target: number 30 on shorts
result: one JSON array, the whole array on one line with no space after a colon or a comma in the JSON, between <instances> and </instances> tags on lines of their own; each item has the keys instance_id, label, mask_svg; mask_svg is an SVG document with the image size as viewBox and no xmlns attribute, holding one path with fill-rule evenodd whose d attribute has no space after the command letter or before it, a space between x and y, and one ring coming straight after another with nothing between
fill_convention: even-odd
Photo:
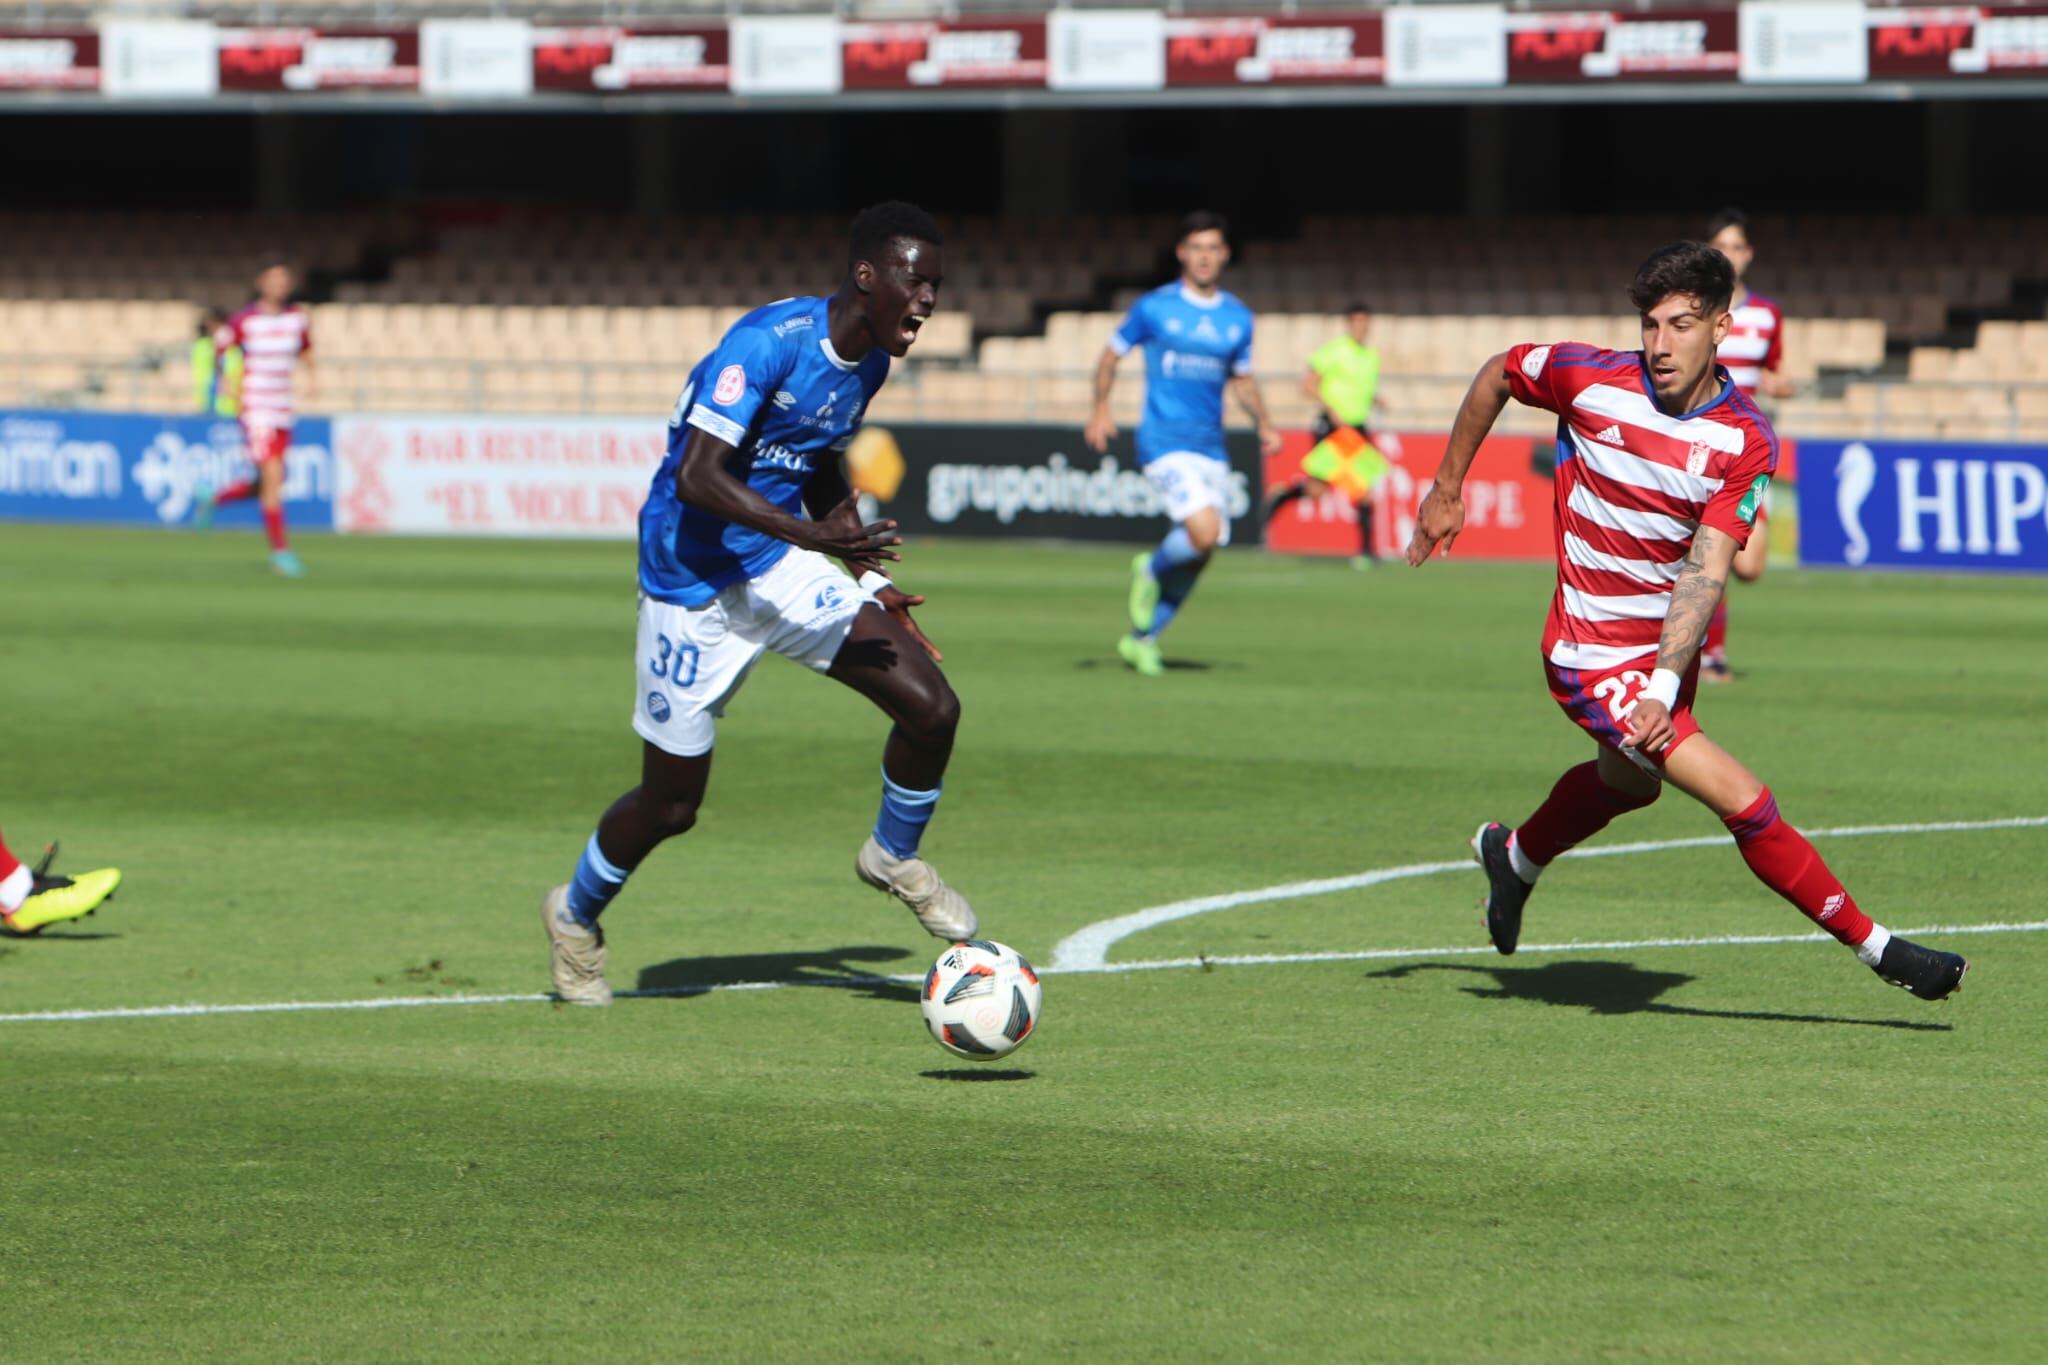
<instances>
[{"instance_id":1,"label":"number 30 on shorts","mask_svg":"<svg viewBox=\"0 0 2048 1365\"><path fill-rule=\"evenodd\" d=\"M695 683L699 660L699 651L696 645L671 640L665 636L656 636L658 654L650 663L650 670L655 678L668 678L674 687L686 688Z\"/></svg>"},{"instance_id":2,"label":"number 30 on shorts","mask_svg":"<svg viewBox=\"0 0 2048 1365\"><path fill-rule=\"evenodd\" d=\"M1639 670L1627 670L1599 680L1592 689L1594 695L1605 703L1614 720L1619 724L1626 723L1636 708L1642 690L1648 685L1649 676Z\"/></svg>"}]
</instances>

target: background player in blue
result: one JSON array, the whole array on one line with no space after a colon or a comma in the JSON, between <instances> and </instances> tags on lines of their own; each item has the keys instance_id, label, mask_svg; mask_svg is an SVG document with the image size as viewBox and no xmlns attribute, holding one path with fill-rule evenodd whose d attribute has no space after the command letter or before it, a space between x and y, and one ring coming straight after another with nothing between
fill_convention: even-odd
<instances>
[{"instance_id":1,"label":"background player in blue","mask_svg":"<svg viewBox=\"0 0 2048 1365\"><path fill-rule=\"evenodd\" d=\"M1231 491L1223 425L1224 393L1229 388L1256 423L1263 451L1277 452L1282 439L1268 417L1252 372L1253 315L1247 305L1220 287L1220 276L1230 257L1226 220L1219 214L1199 210L1184 217L1176 250L1181 278L1141 297L1112 336L1096 368L1094 406L1084 432L1089 446L1102 453L1116 434L1109 403L1118 360L1135 346L1145 348L1146 401L1136 440L1140 466L1158 490L1174 526L1157 549L1135 559L1130 597L1131 632L1119 641L1119 654L1142 675L1157 676L1164 670L1157 638L1187 599L1214 549L1229 542Z\"/></svg>"},{"instance_id":2,"label":"background player in blue","mask_svg":"<svg viewBox=\"0 0 2048 1365\"><path fill-rule=\"evenodd\" d=\"M961 708L908 611L924 599L899 592L879 570L900 542L893 520L862 525L840 459L895 356L905 355L934 308L942 274L941 233L929 215L908 204L886 203L864 210L852 223L848 273L832 296L790 298L745 315L690 375L670 420L669 450L641 513L635 729L643 739L642 780L607 809L568 882L542 900L556 993L571 1004L609 1004L601 914L653 847L692 828L708 782L715 721L764 650L785 655L852 687L877 704L894 722L883 754L881 812L855 863L861 879L908 904L928 932L951 941L973 936L977 921L967 902L918 856L919 841L938 800ZM860 575L854 582L831 559Z\"/></svg>"}]
</instances>

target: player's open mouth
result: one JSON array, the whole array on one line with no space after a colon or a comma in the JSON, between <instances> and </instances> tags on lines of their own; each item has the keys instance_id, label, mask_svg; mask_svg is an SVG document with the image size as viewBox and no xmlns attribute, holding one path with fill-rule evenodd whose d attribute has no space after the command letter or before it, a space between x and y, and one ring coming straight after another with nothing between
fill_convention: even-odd
<instances>
[{"instance_id":1,"label":"player's open mouth","mask_svg":"<svg viewBox=\"0 0 2048 1365\"><path fill-rule=\"evenodd\" d=\"M906 347L913 344L925 318L914 315L905 318L901 333L902 340Z\"/></svg>"}]
</instances>

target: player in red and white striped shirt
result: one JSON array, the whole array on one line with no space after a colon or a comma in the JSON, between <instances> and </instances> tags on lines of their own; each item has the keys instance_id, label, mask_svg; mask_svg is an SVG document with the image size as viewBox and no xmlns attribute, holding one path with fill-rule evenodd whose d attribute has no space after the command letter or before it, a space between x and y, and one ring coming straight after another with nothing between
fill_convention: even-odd
<instances>
[{"instance_id":1,"label":"player in red and white striped shirt","mask_svg":"<svg viewBox=\"0 0 2048 1365\"><path fill-rule=\"evenodd\" d=\"M1624 353L1576 343L1515 346L1483 366L1460 408L1440 471L1418 512L1408 560L1419 567L1441 543L1448 550L1464 522L1460 491L1471 462L1510 397L1559 414L1555 491L1558 583L1543 636L1544 662L1553 698L1597 743L1596 759L1567 771L1538 809L1516 829L1485 823L1472 847L1488 878L1487 925L1496 948L1505 955L1517 946L1523 906L1542 868L1622 814L1652 804L1667 780L1720 815L1753 872L1892 983L1924 998L1941 999L1959 986L1966 962L1891 934L1863 913L1806 839L1780 817L1772 793L1744 765L1704 735L1692 714L1699 648L1738 551L1748 539L1777 460L1777 440L1768 422L1714 358L1727 329L1734 275L1726 256L1704 244L1685 241L1658 250L1639 269L1629 293L1642 318L1643 351Z\"/></svg>"},{"instance_id":2,"label":"player in red and white striped shirt","mask_svg":"<svg viewBox=\"0 0 2048 1365\"><path fill-rule=\"evenodd\" d=\"M256 496L259 500L274 567L285 576L301 577L304 569L287 543L283 509L284 465L295 414L294 373L302 368L307 378L306 395L312 397L314 372L310 318L304 307L291 301L295 280L290 266L272 262L256 276L257 299L230 317L215 336L218 351L237 346L244 355L239 414L250 458L256 463L256 477L201 493L195 501L195 525L207 526L219 505Z\"/></svg>"},{"instance_id":3,"label":"player in red and white striped shirt","mask_svg":"<svg viewBox=\"0 0 2048 1365\"><path fill-rule=\"evenodd\" d=\"M1715 215L1708 227L1708 243L1729 259L1736 280L1731 302L1729 335L1718 346L1718 358L1739 390L1752 399L1760 392L1771 398L1789 397L1795 386L1782 375L1784 319L1778 304L1747 288L1745 274L1754 257L1745 214L1731 207ZM1701 677L1709 681L1730 681L1733 676L1726 657L1727 604L1725 598L1712 619L1701 655ZM1757 528L1732 565L1734 578L1755 582L1764 574L1769 536L1763 533L1766 509L1759 506Z\"/></svg>"}]
</instances>

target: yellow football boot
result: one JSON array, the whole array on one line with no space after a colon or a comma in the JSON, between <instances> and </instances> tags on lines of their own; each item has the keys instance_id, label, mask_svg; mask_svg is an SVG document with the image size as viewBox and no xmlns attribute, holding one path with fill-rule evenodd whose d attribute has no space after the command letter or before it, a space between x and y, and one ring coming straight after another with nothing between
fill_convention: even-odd
<instances>
[{"instance_id":1,"label":"yellow football boot","mask_svg":"<svg viewBox=\"0 0 2048 1365\"><path fill-rule=\"evenodd\" d=\"M0 916L0 923L11 933L24 936L36 934L50 925L79 919L89 915L114 894L122 880L121 871L113 868L98 869L72 877L47 874L47 870L54 851L54 846L34 871L34 890L17 910Z\"/></svg>"}]
</instances>

